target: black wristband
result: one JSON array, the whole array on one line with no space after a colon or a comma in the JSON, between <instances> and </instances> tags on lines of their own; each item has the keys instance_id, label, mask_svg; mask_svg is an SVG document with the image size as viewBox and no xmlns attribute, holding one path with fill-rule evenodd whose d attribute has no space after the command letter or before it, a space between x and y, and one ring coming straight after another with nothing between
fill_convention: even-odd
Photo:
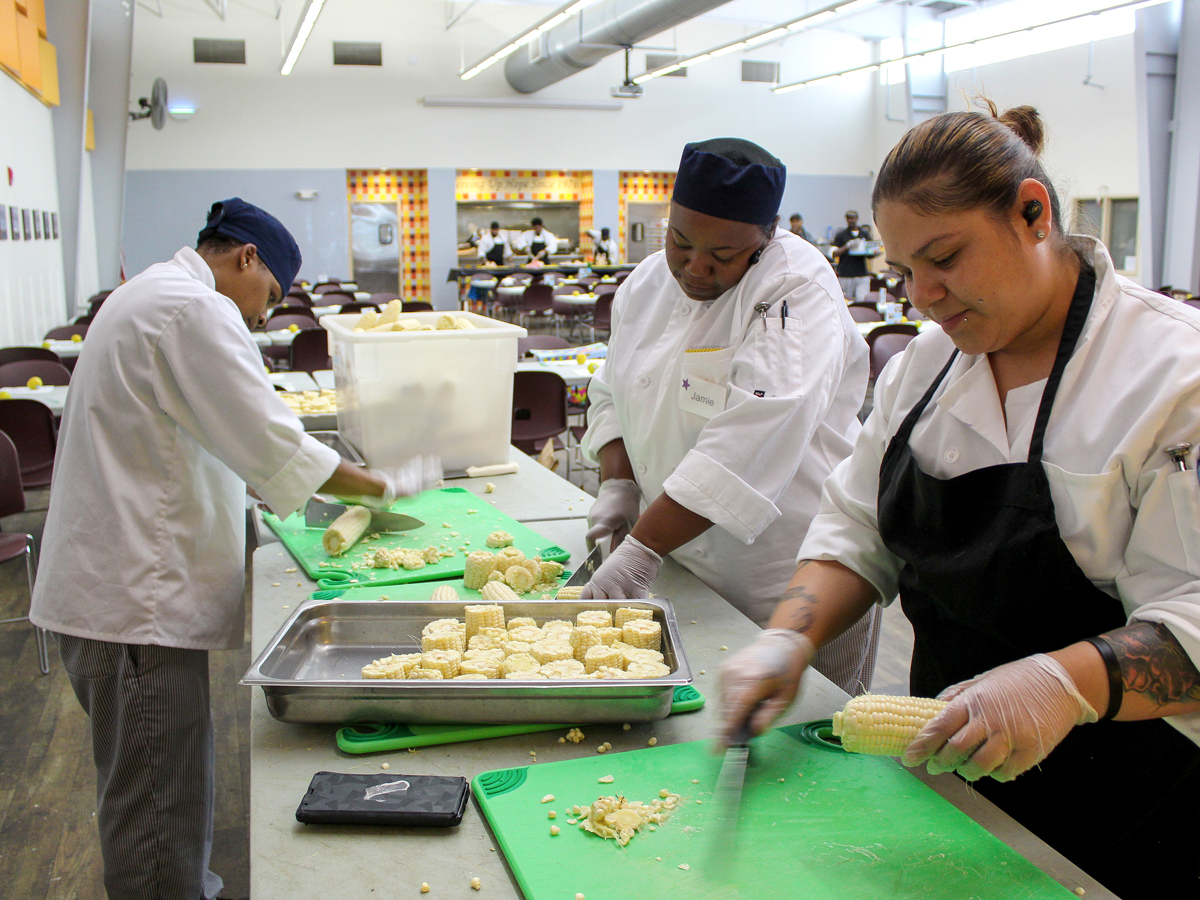
<instances>
[{"instance_id":1,"label":"black wristband","mask_svg":"<svg viewBox=\"0 0 1200 900\"><path fill-rule=\"evenodd\" d=\"M1107 670L1109 686L1109 695L1108 706L1104 714L1100 717L1100 721L1112 720L1119 712L1122 704L1124 686L1123 677L1118 659L1109 642L1104 637L1091 637L1084 639L1096 648L1104 661Z\"/></svg>"}]
</instances>

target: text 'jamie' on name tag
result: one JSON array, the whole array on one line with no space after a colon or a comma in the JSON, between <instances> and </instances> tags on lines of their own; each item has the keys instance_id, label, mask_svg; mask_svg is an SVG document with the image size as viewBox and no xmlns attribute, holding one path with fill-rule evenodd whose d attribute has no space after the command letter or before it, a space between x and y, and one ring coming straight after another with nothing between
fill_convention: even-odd
<instances>
[{"instance_id":1,"label":"text 'jamie' on name tag","mask_svg":"<svg viewBox=\"0 0 1200 900\"><path fill-rule=\"evenodd\" d=\"M710 419L725 409L728 391L727 387L684 374L679 391L679 405L681 409Z\"/></svg>"}]
</instances>

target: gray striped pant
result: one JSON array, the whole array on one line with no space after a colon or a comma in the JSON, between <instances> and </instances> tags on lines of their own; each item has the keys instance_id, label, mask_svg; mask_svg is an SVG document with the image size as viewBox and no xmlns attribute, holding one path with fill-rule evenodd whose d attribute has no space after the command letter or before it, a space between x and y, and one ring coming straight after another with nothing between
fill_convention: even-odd
<instances>
[{"instance_id":1,"label":"gray striped pant","mask_svg":"<svg viewBox=\"0 0 1200 900\"><path fill-rule=\"evenodd\" d=\"M109 900L192 900L215 897L223 885L220 878L208 870L212 841L214 797L214 740L210 708L207 652L160 646L114 643L57 634L62 660L81 705L90 718L93 754L97 770L97 815L104 866L104 881Z\"/></svg>"}]
</instances>

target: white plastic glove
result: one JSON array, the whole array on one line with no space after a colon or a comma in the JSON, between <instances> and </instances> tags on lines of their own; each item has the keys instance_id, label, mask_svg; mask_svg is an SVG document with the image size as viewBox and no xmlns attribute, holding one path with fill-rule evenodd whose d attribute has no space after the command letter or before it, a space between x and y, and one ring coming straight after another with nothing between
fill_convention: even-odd
<instances>
[{"instance_id":1,"label":"white plastic glove","mask_svg":"<svg viewBox=\"0 0 1200 900\"><path fill-rule=\"evenodd\" d=\"M640 514L640 489L635 481L628 479L607 479L600 484L597 496L589 511L587 519L589 528L586 534L586 540L589 550L600 543L604 555L613 552L631 531Z\"/></svg>"},{"instance_id":2,"label":"white plastic glove","mask_svg":"<svg viewBox=\"0 0 1200 900\"><path fill-rule=\"evenodd\" d=\"M722 746L728 745L748 719L751 734L759 734L791 705L797 692L803 671L807 668L816 652L813 643L805 636L789 629L772 628L762 632L753 643L743 648L722 664L719 675L721 698L721 729L719 740Z\"/></svg>"},{"instance_id":3,"label":"white plastic glove","mask_svg":"<svg viewBox=\"0 0 1200 900\"><path fill-rule=\"evenodd\" d=\"M581 599L612 599L616 600L645 598L662 562L663 558L630 535L625 538L616 549L593 574L590 581L582 588Z\"/></svg>"},{"instance_id":4,"label":"white plastic glove","mask_svg":"<svg viewBox=\"0 0 1200 900\"><path fill-rule=\"evenodd\" d=\"M368 507L378 509L388 509L397 498L417 494L433 486L443 475L439 457L431 455L414 457L399 466L382 469L370 469L368 473L385 483L385 490L383 496L374 496L366 495L353 498L355 502Z\"/></svg>"},{"instance_id":5,"label":"white plastic glove","mask_svg":"<svg viewBox=\"0 0 1200 900\"><path fill-rule=\"evenodd\" d=\"M1098 714L1080 693L1067 670L1051 656L1037 654L998 667L946 689L938 697L951 703L922 729L906 749L901 762L910 767L927 761L931 775L954 770L970 782L989 774L998 781L1009 781L1041 762L1075 726L1098 721Z\"/></svg>"}]
</instances>

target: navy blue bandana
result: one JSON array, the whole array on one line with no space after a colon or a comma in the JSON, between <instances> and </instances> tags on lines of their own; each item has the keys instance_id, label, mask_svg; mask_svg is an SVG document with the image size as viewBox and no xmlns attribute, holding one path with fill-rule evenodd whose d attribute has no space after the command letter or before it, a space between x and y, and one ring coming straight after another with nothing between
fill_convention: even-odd
<instances>
[{"instance_id":1,"label":"navy blue bandana","mask_svg":"<svg viewBox=\"0 0 1200 900\"><path fill-rule=\"evenodd\" d=\"M207 226L198 233L200 241L214 234L220 234L244 244L251 243L256 246L258 255L274 276L284 294L289 291L300 268L302 260L300 251L292 235L275 217L238 197L214 203L209 212Z\"/></svg>"},{"instance_id":2,"label":"navy blue bandana","mask_svg":"<svg viewBox=\"0 0 1200 900\"><path fill-rule=\"evenodd\" d=\"M758 225L769 225L778 213L786 179L786 166L756 144L737 138L719 138L685 145L674 186L672 201L690 210L722 219Z\"/></svg>"}]
</instances>

